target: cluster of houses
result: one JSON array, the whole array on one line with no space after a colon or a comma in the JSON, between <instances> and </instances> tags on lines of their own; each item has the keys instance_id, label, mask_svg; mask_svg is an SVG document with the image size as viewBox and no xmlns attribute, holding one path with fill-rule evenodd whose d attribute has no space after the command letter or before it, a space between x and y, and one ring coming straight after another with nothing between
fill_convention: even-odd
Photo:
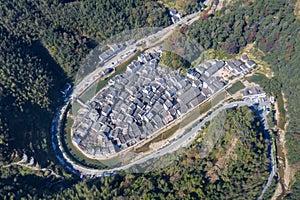
<instances>
[{"instance_id":1,"label":"cluster of houses","mask_svg":"<svg viewBox=\"0 0 300 200\"><path fill-rule=\"evenodd\" d=\"M249 59L241 60L231 60L227 62L219 60L208 61L203 63L192 69L188 70L187 74L182 74L167 67L159 65L159 61L162 51L152 50L151 52L141 54L138 59L129 64L125 73L116 76L109 80L107 87L99 92L87 105L79 110L72 128L72 139L85 153L97 157L105 157L113 154L137 143L186 113L191 109L197 106L202 102L221 89L227 84L217 72L225 68L235 75L239 68L245 73L250 70L253 65L249 65Z\"/></svg>"},{"instance_id":2,"label":"cluster of houses","mask_svg":"<svg viewBox=\"0 0 300 200\"><path fill-rule=\"evenodd\" d=\"M244 75L248 73L256 64L253 60L250 60L246 54L242 54L241 57L241 59L232 59L227 61L227 68L232 72L234 76Z\"/></svg>"},{"instance_id":3,"label":"cluster of houses","mask_svg":"<svg viewBox=\"0 0 300 200\"><path fill-rule=\"evenodd\" d=\"M171 17L171 19L174 24L179 21L181 20L182 16L182 14L175 9L171 9L170 8L169 13Z\"/></svg>"},{"instance_id":4,"label":"cluster of houses","mask_svg":"<svg viewBox=\"0 0 300 200\"><path fill-rule=\"evenodd\" d=\"M126 46L122 44L111 44L113 45L108 45L108 49L100 54L99 57L100 61L103 62L107 61L108 60L118 53L119 51L123 50Z\"/></svg>"}]
</instances>

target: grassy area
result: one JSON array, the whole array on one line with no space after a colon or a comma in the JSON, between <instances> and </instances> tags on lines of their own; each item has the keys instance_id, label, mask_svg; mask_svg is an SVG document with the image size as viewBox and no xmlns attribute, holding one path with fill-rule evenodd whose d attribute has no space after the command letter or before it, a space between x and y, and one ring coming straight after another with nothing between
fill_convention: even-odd
<instances>
[{"instance_id":1,"label":"grassy area","mask_svg":"<svg viewBox=\"0 0 300 200\"><path fill-rule=\"evenodd\" d=\"M72 104L72 109L70 111L72 115L76 116L79 109L82 107L79 103L75 102Z\"/></svg>"},{"instance_id":2,"label":"grassy area","mask_svg":"<svg viewBox=\"0 0 300 200\"><path fill-rule=\"evenodd\" d=\"M239 91L240 90L244 89L245 88L244 84L240 81L239 81L235 83L231 86L231 87L227 89L227 92L231 94L232 95Z\"/></svg>"},{"instance_id":3,"label":"grassy area","mask_svg":"<svg viewBox=\"0 0 300 200\"><path fill-rule=\"evenodd\" d=\"M187 125L191 122L195 120L202 114L206 112L212 108L212 106L211 101L208 101L204 103L199 106L190 112L189 113L181 123L181 127L185 127Z\"/></svg>"},{"instance_id":4,"label":"grassy area","mask_svg":"<svg viewBox=\"0 0 300 200\"><path fill-rule=\"evenodd\" d=\"M255 74L251 76L246 78L247 81L252 82L259 84L264 80L268 80L268 79L265 75L257 73L258 74Z\"/></svg>"},{"instance_id":5,"label":"grassy area","mask_svg":"<svg viewBox=\"0 0 300 200\"><path fill-rule=\"evenodd\" d=\"M212 49L211 49L206 52L210 55L210 59L226 60L230 59L228 58L232 58L234 57L230 54L221 49L216 50Z\"/></svg>"},{"instance_id":6,"label":"grassy area","mask_svg":"<svg viewBox=\"0 0 300 200\"><path fill-rule=\"evenodd\" d=\"M284 103L282 93L279 93L277 97L278 108L279 112L278 127L282 129L284 129L284 126L286 122L286 111L284 107Z\"/></svg>"},{"instance_id":7,"label":"grassy area","mask_svg":"<svg viewBox=\"0 0 300 200\"><path fill-rule=\"evenodd\" d=\"M191 67L195 67L201 63L207 60L210 60L211 58L211 57L208 53L204 52L202 52L200 56L198 58L193 61L191 65L193 66Z\"/></svg>"},{"instance_id":8,"label":"grassy area","mask_svg":"<svg viewBox=\"0 0 300 200\"><path fill-rule=\"evenodd\" d=\"M164 6L168 8L172 8L176 6L176 1L174 0L160 0L159 2L164 5Z\"/></svg>"},{"instance_id":9,"label":"grassy area","mask_svg":"<svg viewBox=\"0 0 300 200\"><path fill-rule=\"evenodd\" d=\"M80 99L85 103L89 100L94 96L95 96L98 82L95 83L80 96ZM101 79L100 82L102 81Z\"/></svg>"},{"instance_id":10,"label":"grassy area","mask_svg":"<svg viewBox=\"0 0 300 200\"><path fill-rule=\"evenodd\" d=\"M146 152L150 150L149 145L150 147L151 143L154 143L159 142L165 140L169 138L179 129L180 125L181 124L177 124L173 126L162 133L154 138L153 139L142 146L136 149L135 152L137 153Z\"/></svg>"},{"instance_id":11,"label":"grassy area","mask_svg":"<svg viewBox=\"0 0 300 200\"><path fill-rule=\"evenodd\" d=\"M211 103L210 107L214 107L215 106L223 100L227 98L228 96L227 92L224 90L219 91L216 95L215 95L211 98L210 105Z\"/></svg>"}]
</instances>

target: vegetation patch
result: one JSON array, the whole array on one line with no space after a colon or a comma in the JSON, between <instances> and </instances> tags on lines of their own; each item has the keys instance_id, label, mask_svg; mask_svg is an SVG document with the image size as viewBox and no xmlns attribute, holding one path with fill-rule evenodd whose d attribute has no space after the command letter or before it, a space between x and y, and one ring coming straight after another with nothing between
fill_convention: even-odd
<instances>
[{"instance_id":1,"label":"vegetation patch","mask_svg":"<svg viewBox=\"0 0 300 200\"><path fill-rule=\"evenodd\" d=\"M176 70L180 68L188 68L192 65L189 62L180 56L172 52L168 51L164 51L162 56L160 60L160 64L170 67Z\"/></svg>"},{"instance_id":2,"label":"vegetation patch","mask_svg":"<svg viewBox=\"0 0 300 200\"><path fill-rule=\"evenodd\" d=\"M263 128L253 112L246 107L235 110L228 110L225 114L221 116L223 129L220 129L216 126L204 135L210 134L210 138L218 138L215 142L211 151L206 157L201 158L200 153L206 140L197 140L187 149L179 153L175 152L163 158L158 158L150 163L154 163L148 167L142 168L150 172L139 174L125 174L121 172L118 176L95 180L89 183L80 183L80 188L85 198L93 198L93 196L104 195L108 198L115 198L128 196L132 199L161 199L165 198L174 199L201 199L205 198L212 199L244 199L246 195L250 199L256 199L259 195L264 184L268 176L268 167L269 161L267 157L267 145L262 133ZM227 152L229 156L226 160L226 170L217 170L216 173L218 180L212 183L207 173L218 164L218 158ZM59 194L60 198L62 195L66 198L71 197L76 188L71 188ZM162 168L153 171L153 165L162 164L166 162L171 162L172 164ZM214 123L220 122L220 119L216 119ZM142 166L135 169L139 171ZM208 131L209 127L203 131Z\"/></svg>"},{"instance_id":3,"label":"vegetation patch","mask_svg":"<svg viewBox=\"0 0 300 200\"><path fill-rule=\"evenodd\" d=\"M137 148L133 150L138 153L145 152L149 151L150 150L149 146L150 148L151 143L155 143L163 141L169 138L178 130L179 130L180 126L180 124L177 124L173 126L165 131L164 131L159 135L155 137L145 144L140 147Z\"/></svg>"},{"instance_id":4,"label":"vegetation patch","mask_svg":"<svg viewBox=\"0 0 300 200\"><path fill-rule=\"evenodd\" d=\"M200 10L203 7L202 0L159 0L159 2L163 4L166 7L170 9L172 9L174 8L181 12L185 14L189 14Z\"/></svg>"},{"instance_id":5,"label":"vegetation patch","mask_svg":"<svg viewBox=\"0 0 300 200\"><path fill-rule=\"evenodd\" d=\"M262 74L255 74L251 76L246 78L247 81L259 84L263 83L261 82L265 80L265 81L269 79L264 75Z\"/></svg>"},{"instance_id":6,"label":"vegetation patch","mask_svg":"<svg viewBox=\"0 0 300 200\"><path fill-rule=\"evenodd\" d=\"M210 56L211 59L223 60L227 60L234 57L233 56L233 55L221 49L209 49L207 52Z\"/></svg>"},{"instance_id":7,"label":"vegetation patch","mask_svg":"<svg viewBox=\"0 0 300 200\"><path fill-rule=\"evenodd\" d=\"M245 88L244 84L240 81L237 82L232 85L232 86L227 89L228 92L232 95L241 90Z\"/></svg>"}]
</instances>

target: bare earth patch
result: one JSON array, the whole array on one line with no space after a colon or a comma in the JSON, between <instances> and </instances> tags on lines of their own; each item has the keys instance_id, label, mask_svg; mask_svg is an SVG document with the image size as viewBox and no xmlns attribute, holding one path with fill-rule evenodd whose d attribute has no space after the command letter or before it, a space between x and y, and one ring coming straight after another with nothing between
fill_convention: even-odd
<instances>
[{"instance_id":1,"label":"bare earth patch","mask_svg":"<svg viewBox=\"0 0 300 200\"><path fill-rule=\"evenodd\" d=\"M217 5L217 10L221 10L222 7L227 6L234 1L232 0L220 0L218 6Z\"/></svg>"},{"instance_id":2,"label":"bare earth patch","mask_svg":"<svg viewBox=\"0 0 300 200\"><path fill-rule=\"evenodd\" d=\"M294 14L299 20L300 18L300 0L297 0L296 4L295 5Z\"/></svg>"},{"instance_id":3,"label":"bare earth patch","mask_svg":"<svg viewBox=\"0 0 300 200\"><path fill-rule=\"evenodd\" d=\"M258 67L257 69L259 73L260 73L264 74L267 78L271 78L274 77L274 73L271 69L270 66L271 65L267 63L262 61L262 57L266 54L264 52L259 49L254 47L255 45L255 43L250 43L252 44L249 44L243 48L242 53L247 54L249 58L253 60L257 63Z\"/></svg>"},{"instance_id":4,"label":"bare earth patch","mask_svg":"<svg viewBox=\"0 0 300 200\"><path fill-rule=\"evenodd\" d=\"M151 143L149 147L151 150L156 150L162 147L166 142L164 139L163 141L155 142L156 143Z\"/></svg>"}]
</instances>

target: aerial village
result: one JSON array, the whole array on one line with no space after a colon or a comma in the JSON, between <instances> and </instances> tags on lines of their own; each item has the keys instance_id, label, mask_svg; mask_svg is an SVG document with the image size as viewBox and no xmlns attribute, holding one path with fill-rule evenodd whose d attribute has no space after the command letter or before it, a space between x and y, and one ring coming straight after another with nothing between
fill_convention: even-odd
<instances>
[{"instance_id":1,"label":"aerial village","mask_svg":"<svg viewBox=\"0 0 300 200\"><path fill-rule=\"evenodd\" d=\"M212 60L201 63L197 66L189 69L184 72L160 65L159 61L163 51L157 49L153 49L143 53L139 57L128 65L125 73L115 76L109 80L107 87L101 90L89 101L78 112L74 123L72 127L72 141L76 145L87 155L97 158L107 158L147 138L205 101L210 97L227 85L229 80L235 77L242 76L249 72L257 64L252 60L248 59L247 55L243 54L240 59L231 59L226 61L220 60ZM103 59L102 53L99 60Z\"/></svg>"}]
</instances>

